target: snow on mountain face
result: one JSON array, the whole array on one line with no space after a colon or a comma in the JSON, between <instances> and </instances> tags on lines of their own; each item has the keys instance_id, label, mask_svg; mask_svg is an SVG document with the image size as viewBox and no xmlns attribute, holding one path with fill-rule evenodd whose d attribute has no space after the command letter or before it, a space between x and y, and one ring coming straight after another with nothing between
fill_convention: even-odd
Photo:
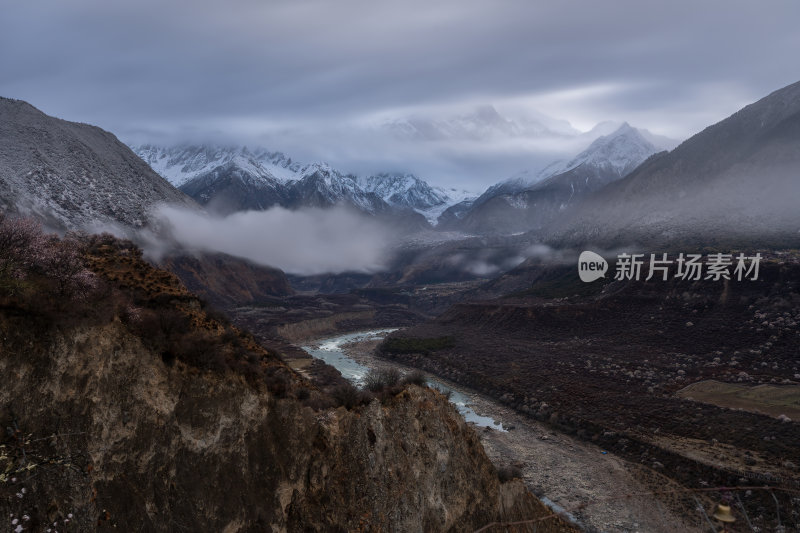
<instances>
[{"instance_id":1,"label":"snow on mountain face","mask_svg":"<svg viewBox=\"0 0 800 533\"><path fill-rule=\"evenodd\" d=\"M615 132L598 138L585 150L560 169L553 173L562 173L583 165L588 165L606 169L621 176L628 173L654 153L658 152L658 148L645 138L640 131L632 127L627 123L623 123Z\"/></svg>"},{"instance_id":2,"label":"snow on mountain face","mask_svg":"<svg viewBox=\"0 0 800 533\"><path fill-rule=\"evenodd\" d=\"M158 175L112 134L94 126L66 121L49 116L23 101L0 98L0 211L31 215L44 220L49 225L64 229L74 229L110 223L139 228L148 223L150 209L161 202L197 208L196 204Z\"/></svg>"},{"instance_id":3,"label":"snow on mountain face","mask_svg":"<svg viewBox=\"0 0 800 533\"><path fill-rule=\"evenodd\" d=\"M470 208L474 207L476 208L485 202L494 197L501 195L509 195L514 194L523 190L535 182L539 181L538 177L543 171L536 173L527 170L516 174L509 178L491 186L474 201L470 204Z\"/></svg>"},{"instance_id":4,"label":"snow on mountain face","mask_svg":"<svg viewBox=\"0 0 800 533\"><path fill-rule=\"evenodd\" d=\"M318 207L328 207L345 202L366 213L375 214L386 210L388 206L379 196L371 192L363 190L359 185L357 179L354 175L344 174L334 169L325 163L312 163L302 168L300 179L287 183L290 199L293 207L307 206Z\"/></svg>"},{"instance_id":5,"label":"snow on mountain face","mask_svg":"<svg viewBox=\"0 0 800 533\"><path fill-rule=\"evenodd\" d=\"M626 121L612 131L595 139L591 145L571 160L565 161L556 161L537 171L525 170L488 188L475 202L475 208L490 198L503 194L514 194L543 182L552 177L569 171L583 165L598 167L608 173L621 177L629 172L659 150L647 137L653 135L646 131L633 128ZM600 123L593 131L607 128L614 123Z\"/></svg>"},{"instance_id":6,"label":"snow on mountain face","mask_svg":"<svg viewBox=\"0 0 800 533\"><path fill-rule=\"evenodd\" d=\"M450 207L467 199L473 200L475 196L467 191L451 188L432 187L425 181L413 174L407 173L381 173L360 179L359 182L364 189L375 193L392 206L410 208L425 216L431 225L436 225L440 215Z\"/></svg>"},{"instance_id":7,"label":"snow on mountain face","mask_svg":"<svg viewBox=\"0 0 800 533\"><path fill-rule=\"evenodd\" d=\"M384 213L392 209L412 210L424 215L432 225L446 208L470 196L466 191L448 190L432 186L413 174L383 173L360 178L338 171L326 163L299 163L279 152L237 147L219 147L204 145L183 145L172 147L162 147L149 144L135 147L135 151L159 173L200 203L214 206L224 213L247 209L265 209L277 205L291 208L304 207L326 207L344 203L370 214Z\"/></svg>"},{"instance_id":8,"label":"snow on mountain face","mask_svg":"<svg viewBox=\"0 0 800 533\"><path fill-rule=\"evenodd\" d=\"M412 174L382 173L364 178L359 181L364 190L375 193L391 205L403 206L418 210L425 210L448 202L450 198L442 189L432 187L424 181Z\"/></svg>"},{"instance_id":9,"label":"snow on mountain face","mask_svg":"<svg viewBox=\"0 0 800 533\"><path fill-rule=\"evenodd\" d=\"M344 201L363 211L374 213L383 207L372 197L358 187L354 177L343 174L323 163L304 164L294 161L280 152L271 152L261 148L252 150L245 147L220 147L205 145L181 145L173 147L162 147L151 145L143 145L133 149L159 173L203 204L214 203L218 196L224 196L225 211L248 209L265 209L275 205L290 207L308 206L327 207Z\"/></svg>"},{"instance_id":10,"label":"snow on mountain face","mask_svg":"<svg viewBox=\"0 0 800 533\"><path fill-rule=\"evenodd\" d=\"M568 162L557 162L536 173L524 172L491 187L468 208L457 216L449 216L446 222L451 226L474 232L503 232L523 231L546 226L561 211L568 208L578 200L625 176L659 150L638 131L625 123L608 135L599 137L585 150Z\"/></svg>"},{"instance_id":11,"label":"snow on mountain face","mask_svg":"<svg viewBox=\"0 0 800 533\"><path fill-rule=\"evenodd\" d=\"M612 248L620 243L620 235L628 242L669 244L677 241L707 243L710 239L725 246L746 247L765 242L788 247L796 246L800 224L800 212L797 207L800 153L800 81L770 94L688 139L675 149L637 168L622 181L604 188L552 228L551 238L570 245L590 242Z\"/></svg>"},{"instance_id":12,"label":"snow on mountain face","mask_svg":"<svg viewBox=\"0 0 800 533\"><path fill-rule=\"evenodd\" d=\"M270 152L262 149L250 150L246 147L218 147L206 145L181 145L167 148L149 144L131 147L134 151L158 173L178 188L194 178L207 174L215 169L233 164L251 176L260 177L283 182L297 178L302 166L279 152Z\"/></svg>"},{"instance_id":13,"label":"snow on mountain face","mask_svg":"<svg viewBox=\"0 0 800 533\"><path fill-rule=\"evenodd\" d=\"M281 183L273 178L252 174L237 165L235 160L204 173L184 183L179 189L200 203L209 207L212 212L224 215L243 210L263 210L276 205L281 205L285 204L286 194L284 188Z\"/></svg>"},{"instance_id":14,"label":"snow on mountain face","mask_svg":"<svg viewBox=\"0 0 800 533\"><path fill-rule=\"evenodd\" d=\"M418 211L426 217L431 226L438 226L440 220L443 214L451 210L459 213L471 206L477 197L476 195L468 191L457 189L447 189L446 192L448 195L449 201L430 208Z\"/></svg>"}]
</instances>

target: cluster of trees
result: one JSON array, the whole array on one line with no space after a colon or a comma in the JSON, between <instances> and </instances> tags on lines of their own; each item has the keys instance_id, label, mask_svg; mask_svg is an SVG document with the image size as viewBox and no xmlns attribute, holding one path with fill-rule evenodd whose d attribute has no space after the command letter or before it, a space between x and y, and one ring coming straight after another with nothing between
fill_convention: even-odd
<instances>
[{"instance_id":1,"label":"cluster of trees","mask_svg":"<svg viewBox=\"0 0 800 533\"><path fill-rule=\"evenodd\" d=\"M98 278L86 267L82 252L84 245L77 234L68 234L62 239L55 235L46 233L39 222L29 218L10 218L0 213L0 293L7 295L14 295L36 280L46 281L48 288L55 296L72 299L85 297L98 286Z\"/></svg>"},{"instance_id":2,"label":"cluster of trees","mask_svg":"<svg viewBox=\"0 0 800 533\"><path fill-rule=\"evenodd\" d=\"M331 395L337 404L351 409L357 406L367 404L376 397L383 402L387 401L402 391L409 385L426 386L427 380L424 373L418 370L414 370L404 375L398 370L394 368L371 370L364 379L363 390L350 383L346 383L338 386L331 390Z\"/></svg>"}]
</instances>

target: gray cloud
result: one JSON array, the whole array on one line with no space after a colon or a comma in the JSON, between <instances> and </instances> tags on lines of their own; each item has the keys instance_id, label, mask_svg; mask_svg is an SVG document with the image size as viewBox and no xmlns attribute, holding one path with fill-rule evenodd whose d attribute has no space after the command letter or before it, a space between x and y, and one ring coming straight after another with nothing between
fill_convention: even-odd
<instances>
[{"instance_id":1,"label":"gray cloud","mask_svg":"<svg viewBox=\"0 0 800 533\"><path fill-rule=\"evenodd\" d=\"M309 154L333 153L356 167L367 159L410 159L392 152L393 145L378 145L365 154L320 135L378 113L388 114L460 104L493 103L499 108L532 108L569 121L584 130L600 120L623 120L674 137L685 137L777 88L798 80L792 51L800 48L800 34L796 29L800 6L795 0L778 0L766 4L741 0L680 1L655 3L630 0L607 2L551 2L462 0L389 2L304 0L234 0L226 2L206 0L111 2L100 0L6 2L0 24L0 94L25 99L55 116L97 124L123 136L139 133L182 135L203 133L275 142L275 150L304 145ZM452 155L435 150L425 167L444 174L434 163L449 167L450 184L475 161L468 150Z\"/></svg>"},{"instance_id":2,"label":"gray cloud","mask_svg":"<svg viewBox=\"0 0 800 533\"><path fill-rule=\"evenodd\" d=\"M241 212L223 218L213 217L203 213L171 207L162 207L156 213L156 218L167 231L171 239L140 235L141 239L150 240L151 244L145 247L150 255L159 255L168 251L170 241L185 251L220 252L247 259L259 264L276 267L290 273L306 275L352 271L359 272L374 272L383 269L391 234L373 221L344 209L310 209L291 211L281 208L273 208L266 211Z\"/></svg>"}]
</instances>

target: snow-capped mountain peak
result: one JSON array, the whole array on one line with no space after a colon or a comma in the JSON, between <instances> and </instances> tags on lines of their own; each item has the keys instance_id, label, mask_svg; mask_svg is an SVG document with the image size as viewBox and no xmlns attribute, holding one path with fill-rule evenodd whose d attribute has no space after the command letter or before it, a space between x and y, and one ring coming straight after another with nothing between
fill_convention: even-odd
<instances>
[{"instance_id":1,"label":"snow-capped mountain peak","mask_svg":"<svg viewBox=\"0 0 800 533\"><path fill-rule=\"evenodd\" d=\"M544 225L561 211L569 207L577 200L626 175L659 150L636 129L623 122L613 131L596 139L583 151L567 162L556 162L538 171L524 171L492 186L470 205L465 207L462 214L449 218L450 222L472 231L497 231L502 232L526 230Z\"/></svg>"},{"instance_id":2,"label":"snow-capped mountain peak","mask_svg":"<svg viewBox=\"0 0 800 533\"><path fill-rule=\"evenodd\" d=\"M606 134L596 138L588 147L572 159L555 161L537 171L526 170L518 173L505 180L490 187L485 194L491 195L514 193L535 185L552 177L565 173L582 165L597 166L621 176L632 170L651 155L660 150L647 137L644 130L632 127L626 122L618 123L606 122L597 125L593 130L615 128Z\"/></svg>"},{"instance_id":3,"label":"snow-capped mountain peak","mask_svg":"<svg viewBox=\"0 0 800 533\"><path fill-rule=\"evenodd\" d=\"M429 185L425 180L411 173L380 173L361 178L359 182L364 190L375 193L390 205L397 207L412 209L424 215L432 225L436 225L439 216L447 208L468 198L475 198L472 193L454 188L446 189Z\"/></svg>"},{"instance_id":4,"label":"snow-capped mountain peak","mask_svg":"<svg viewBox=\"0 0 800 533\"><path fill-rule=\"evenodd\" d=\"M152 167L156 172L176 186L180 187L195 178L206 174L218 168L230 165L234 165L251 176L282 182L294 179L301 166L279 152L270 152L263 149L252 150L247 147L200 145L179 145L171 147L163 147L150 144L132 147L133 151Z\"/></svg>"},{"instance_id":5,"label":"snow-capped mountain peak","mask_svg":"<svg viewBox=\"0 0 800 533\"><path fill-rule=\"evenodd\" d=\"M392 205L403 206L423 210L446 203L449 199L448 195L440 188L432 187L425 181L410 173L382 173L369 176L360 180L361 186L367 191L373 192Z\"/></svg>"},{"instance_id":6,"label":"snow-capped mountain peak","mask_svg":"<svg viewBox=\"0 0 800 533\"><path fill-rule=\"evenodd\" d=\"M345 174L333 168L328 163L312 163L302 167L298 174L298 179L286 183L290 198L298 205L321 207L326 207L346 202L365 212L374 214L385 209L386 205L378 196L361 188L355 176L351 174Z\"/></svg>"},{"instance_id":7,"label":"snow-capped mountain peak","mask_svg":"<svg viewBox=\"0 0 800 533\"><path fill-rule=\"evenodd\" d=\"M205 145L180 145L172 147L149 145L134 147L134 151L161 175L201 203L223 206L225 212L240 209L264 209L276 205L292 208L305 206L326 207L342 203L348 204L366 213L374 214L394 210L416 211L434 223L443 210L470 195L464 191L449 191L431 186L423 179L409 173L380 173L361 178L338 170L326 162L300 163L280 152L242 147L221 147Z\"/></svg>"},{"instance_id":8,"label":"snow-capped mountain peak","mask_svg":"<svg viewBox=\"0 0 800 533\"><path fill-rule=\"evenodd\" d=\"M651 155L659 151L657 147L645 138L638 129L632 127L625 121L616 130L593 141L589 147L567 163L562 169L554 168L553 175L565 172L583 165L589 165L604 168L622 176L640 164Z\"/></svg>"}]
</instances>

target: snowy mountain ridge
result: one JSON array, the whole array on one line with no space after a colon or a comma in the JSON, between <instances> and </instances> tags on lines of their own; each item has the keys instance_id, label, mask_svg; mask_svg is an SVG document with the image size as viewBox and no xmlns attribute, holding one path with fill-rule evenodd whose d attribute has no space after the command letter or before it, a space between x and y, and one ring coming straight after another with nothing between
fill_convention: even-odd
<instances>
[{"instance_id":1,"label":"snowy mountain ridge","mask_svg":"<svg viewBox=\"0 0 800 533\"><path fill-rule=\"evenodd\" d=\"M619 128L610 134L599 137L586 149L560 169L556 168L552 169L550 176L568 171L585 164L604 168L620 174L625 174L637 166L651 155L660 150L653 143L645 138L641 131L624 122Z\"/></svg>"},{"instance_id":2,"label":"snowy mountain ridge","mask_svg":"<svg viewBox=\"0 0 800 533\"><path fill-rule=\"evenodd\" d=\"M524 231L547 224L550 220L577 200L628 174L659 149L644 137L640 131L623 122L617 129L594 140L589 147L567 162L557 161L537 172L528 171L517 174L492 186L470 205L462 204L443 212L441 221L444 226L475 232L493 232L498 233Z\"/></svg>"},{"instance_id":3,"label":"snowy mountain ridge","mask_svg":"<svg viewBox=\"0 0 800 533\"><path fill-rule=\"evenodd\" d=\"M425 216L428 221L432 226L436 226L440 215L449 208L466 200L474 200L477 195L463 189L438 187L429 185L426 181L413 174L407 173L381 173L359 179L363 188L368 191L374 192L390 205L397 207L408 207Z\"/></svg>"},{"instance_id":4,"label":"snowy mountain ridge","mask_svg":"<svg viewBox=\"0 0 800 533\"><path fill-rule=\"evenodd\" d=\"M132 146L133 151L149 164L153 170L178 188L194 178L208 173L217 168L231 163L252 176L259 176L284 183L292 179L296 179L303 166L293 161L280 152L270 152L264 149L256 149L252 150L247 147L202 145L185 144L168 147L149 144L138 146Z\"/></svg>"},{"instance_id":5,"label":"snowy mountain ridge","mask_svg":"<svg viewBox=\"0 0 800 533\"><path fill-rule=\"evenodd\" d=\"M449 197L442 188L433 187L413 174L407 173L380 173L363 178L358 181L364 190L375 193L392 205L402 205L417 209L426 209L448 202Z\"/></svg>"},{"instance_id":6,"label":"snowy mountain ridge","mask_svg":"<svg viewBox=\"0 0 800 533\"><path fill-rule=\"evenodd\" d=\"M592 131L608 130L615 126L613 130L595 139L586 149L570 160L557 160L538 170L525 170L491 186L475 201L475 208L488 199L501 194L513 194L544 182L548 179L574 169L582 165L599 167L611 174L622 176L632 170L651 155L672 144L671 140L655 136L648 131L632 127L627 122L619 123L606 122L597 125ZM664 139L660 146L652 142Z\"/></svg>"},{"instance_id":7,"label":"snowy mountain ridge","mask_svg":"<svg viewBox=\"0 0 800 533\"><path fill-rule=\"evenodd\" d=\"M446 208L470 196L469 192L430 186L424 179L409 173L382 173L360 177L342 172L323 162L303 163L291 159L281 152L274 152L261 148L184 144L170 147L147 144L131 148L158 173L177 187L202 203L209 203L225 189L227 207L232 210L238 203L242 209L265 208L271 205L310 206L322 207L345 202L371 215L388 208L411 209L424 215L432 224ZM231 186L239 189L234 193L230 193Z\"/></svg>"}]
</instances>

